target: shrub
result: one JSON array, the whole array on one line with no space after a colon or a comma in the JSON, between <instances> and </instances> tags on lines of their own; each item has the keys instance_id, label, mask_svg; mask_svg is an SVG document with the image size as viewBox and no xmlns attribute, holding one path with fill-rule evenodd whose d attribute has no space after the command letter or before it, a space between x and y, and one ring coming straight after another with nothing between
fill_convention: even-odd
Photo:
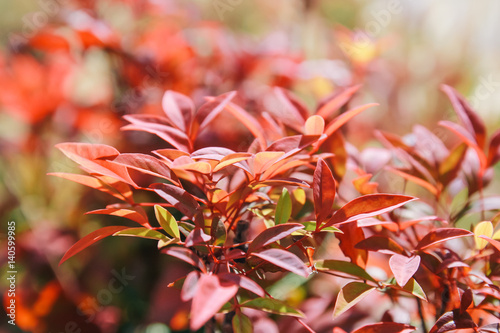
<instances>
[{"instance_id":1,"label":"shrub","mask_svg":"<svg viewBox=\"0 0 500 333\"><path fill-rule=\"evenodd\" d=\"M90 175L54 174L112 195L119 202L89 213L126 217L141 226L106 226L85 236L68 250L61 263L106 236L131 236L157 240L159 251L189 264L192 270L184 277L171 283L171 287L181 288L182 300L191 301L190 326L192 330L252 332L252 325L272 322L265 318L278 315L292 317L307 331L325 329L315 319L320 315L304 302L292 305L272 295L268 287L292 273L313 281L324 274L337 281L349 280L335 295L327 295L322 311L331 306L335 319L370 295L379 293L379 297L404 306L411 300L415 310L409 322L401 323L387 311L377 322L355 329L356 333L379 332L412 332L418 324L424 331L443 332L463 328L484 332L498 332L498 305L500 294L498 287L500 234L494 227L500 216L490 211L498 209L498 197L485 196L484 189L492 179L492 167L500 158L500 131L487 140L484 124L461 96L449 86L443 86L462 124L442 120L439 124L456 136L460 142L450 149L438 136L421 126L416 126L413 134L402 138L390 133L377 132L381 146L359 152L345 141L340 129L347 121L375 104L362 105L348 110L344 107L360 86L354 86L334 94L312 111L286 90L276 88L270 97L276 103L266 112L249 112L236 103L236 92L208 98L197 110L189 97L170 91L165 92L162 103L166 115L127 115L124 130L142 131L155 134L166 142L165 149L152 150L151 154L121 153L113 147L99 144L63 143L56 146ZM226 141L226 147L205 146L206 135L214 119L222 112L231 114L255 139L249 144ZM478 212L482 215L471 232L468 226L458 227L464 216ZM382 193L381 187L391 187L391 180L402 180L405 185L400 194ZM336 320L327 325L338 333L357 325L354 319L349 323ZM153 202L136 202L138 195ZM236 151L227 147L245 147ZM388 264L388 271L380 273Z\"/></svg>"}]
</instances>

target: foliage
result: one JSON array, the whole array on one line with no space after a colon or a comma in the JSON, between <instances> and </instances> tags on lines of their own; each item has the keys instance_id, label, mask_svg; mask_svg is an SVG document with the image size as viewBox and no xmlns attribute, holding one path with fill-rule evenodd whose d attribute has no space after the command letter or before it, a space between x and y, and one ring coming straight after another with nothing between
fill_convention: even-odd
<instances>
[{"instance_id":1,"label":"foliage","mask_svg":"<svg viewBox=\"0 0 500 333\"><path fill-rule=\"evenodd\" d=\"M191 301L190 326L192 330L231 326L235 332L252 331L252 325L270 314L292 317L309 332L315 325L307 312L273 296L268 288L291 273L312 281L322 275L346 278L350 281L341 288L332 304L334 318L351 311L360 301L377 293L397 304L412 298L418 308L419 326L432 332L445 332L464 327L486 332L491 328L483 323L498 319L499 244L494 230L499 218L490 212L498 209L498 197L485 197L484 189L491 180L491 169L500 157L499 132L487 139L484 124L464 99L452 87L443 86L462 124L444 121L439 124L458 136L459 142L450 148L431 132L420 126L414 128L413 141L380 131L377 135L391 159L385 167L377 160L367 160L345 142L340 128L351 119L375 104L366 104L349 109L343 108L358 87L349 88L331 96L314 110L308 110L301 101L285 90L275 89L273 94L284 106L278 110L248 111L238 104L235 91L211 98L196 108L190 97L168 90L163 97L164 116L127 115L124 129L152 133L165 141L164 148L152 150L151 154L121 153L113 147L100 144L64 143L56 146L68 157L77 163L90 176L56 173L52 175L72 180L109 194L120 201L92 213L120 216L136 222L141 226L107 226L85 236L68 250L61 263L102 238L110 236L131 236L156 240L161 253L174 257L190 265L190 272L170 286L180 288L183 301ZM255 138L245 149L235 150L220 146L205 146L202 135L206 130L217 131L211 123L222 113L230 113ZM418 195L380 193L377 177L387 172L417 186L413 189ZM359 328L356 332L411 332L415 327L395 322L387 312L379 322ZM461 218L473 212L480 212L482 221L470 230L458 226ZM372 256L389 262L387 277L373 269ZM322 250L336 247L335 238L340 241L337 251L342 257L336 258ZM465 190L462 203L453 198ZM353 171L359 176L351 180Z\"/></svg>"}]
</instances>

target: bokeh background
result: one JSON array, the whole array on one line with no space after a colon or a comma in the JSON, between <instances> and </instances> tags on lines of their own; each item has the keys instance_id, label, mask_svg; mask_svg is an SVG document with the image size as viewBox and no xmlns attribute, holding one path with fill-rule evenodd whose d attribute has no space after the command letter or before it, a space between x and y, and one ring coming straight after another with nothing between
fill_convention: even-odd
<instances>
[{"instance_id":1,"label":"bokeh background","mask_svg":"<svg viewBox=\"0 0 500 333\"><path fill-rule=\"evenodd\" d=\"M454 140L436 126L439 119L453 119L454 115L439 86L444 83L453 86L467 97L488 126L489 134L500 127L500 1L365 0L265 0L0 0L0 222L0 247L4 249L8 221L16 221L17 313L17 325L14 329L2 318L0 332L134 332L163 333L186 330L189 305L180 305L179 292L166 286L186 271L184 266L158 254L155 243L137 239L106 239L59 267L58 262L66 250L78 239L101 226L124 223L118 218L83 214L111 203L109 198L72 182L47 176L47 172L79 172L75 165L54 148L56 143L72 141L110 144L125 152L146 152L162 145L149 135L119 132L123 115L134 113L161 113L160 103L163 91L171 89L190 96L199 106L204 98L237 89L250 110L260 102L266 107L265 97L270 87L277 86L291 90L311 107L336 90L356 84L364 85L351 103L378 102L379 106L354 119L345 131L348 140L360 149L372 143L374 128L405 134L416 124L423 124L446 140ZM235 148L248 146L248 133L222 114L217 120L217 131L207 134L206 139L212 146L223 140L235 142ZM319 282L313 285L289 278L276 287L290 303L300 305L308 293L320 293L329 288ZM2 249L2 294L6 289L6 251Z\"/></svg>"}]
</instances>

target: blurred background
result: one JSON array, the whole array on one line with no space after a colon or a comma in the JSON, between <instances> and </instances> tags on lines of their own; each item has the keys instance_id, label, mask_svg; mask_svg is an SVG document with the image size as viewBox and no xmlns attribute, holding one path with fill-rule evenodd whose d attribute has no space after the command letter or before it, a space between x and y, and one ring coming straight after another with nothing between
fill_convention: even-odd
<instances>
[{"instance_id":1,"label":"blurred background","mask_svg":"<svg viewBox=\"0 0 500 333\"><path fill-rule=\"evenodd\" d=\"M186 271L183 265L158 254L155 243L139 239L108 239L93 246L58 268L58 262L66 250L78 239L101 226L123 223L122 219L83 213L112 203L110 198L75 183L45 175L49 172L79 172L75 165L54 148L55 144L68 141L111 144L122 152L147 152L162 144L146 134L120 132L122 115L134 113L161 114L161 96L169 89L188 95L200 106L206 96L214 96L236 89L247 108L268 107L265 97L271 86L289 89L312 108L322 99L344 87L363 84L352 103L378 102L379 106L354 119L346 130L347 139L358 148L370 145L375 128L402 134L408 133L416 123L424 125L446 140L451 140L437 126L437 120L455 118L448 101L438 88L442 83L449 84L466 96L488 126L489 134L500 127L500 2L493 0L476 1L344 0L183 0L0 0L0 221L0 245L4 250L8 221L16 221L17 325L14 329L2 319L0 332L134 332L162 333L187 330L189 305L180 305L179 292L166 286ZM309 284L289 278L276 287L291 304L300 305L307 295L318 295L336 288L321 283ZM215 145L222 140L248 143L248 135L243 128L227 126L229 120L220 115L217 133L208 133L206 145ZM9 285L3 275L0 284L3 294ZM1 263L5 276L7 258L2 254ZM287 329L293 333L301 327Z\"/></svg>"}]
</instances>

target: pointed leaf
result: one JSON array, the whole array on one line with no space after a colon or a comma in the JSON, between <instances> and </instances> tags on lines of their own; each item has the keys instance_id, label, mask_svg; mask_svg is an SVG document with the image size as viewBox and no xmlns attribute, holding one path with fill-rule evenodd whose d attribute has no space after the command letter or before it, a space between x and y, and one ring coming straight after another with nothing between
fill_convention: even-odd
<instances>
[{"instance_id":1,"label":"pointed leaf","mask_svg":"<svg viewBox=\"0 0 500 333\"><path fill-rule=\"evenodd\" d=\"M462 313L466 312L466 311L473 302L473 294L471 289L469 288L467 289L466 289L461 298L460 307L460 312Z\"/></svg>"},{"instance_id":2,"label":"pointed leaf","mask_svg":"<svg viewBox=\"0 0 500 333\"><path fill-rule=\"evenodd\" d=\"M394 275L399 286L404 287L419 268L421 259L420 256L408 257L398 254L394 254L389 261L389 265Z\"/></svg>"},{"instance_id":3,"label":"pointed leaf","mask_svg":"<svg viewBox=\"0 0 500 333\"><path fill-rule=\"evenodd\" d=\"M359 197L349 202L340 209L336 211L332 217L320 228L322 228L336 224L346 223L364 218L375 216L391 211L409 202L416 200L414 197L399 195L383 194L372 194Z\"/></svg>"},{"instance_id":4,"label":"pointed leaf","mask_svg":"<svg viewBox=\"0 0 500 333\"><path fill-rule=\"evenodd\" d=\"M165 235L155 230L150 229L146 228L136 227L138 228L128 228L114 233L113 236L127 236L144 238L167 241L168 239Z\"/></svg>"},{"instance_id":5,"label":"pointed leaf","mask_svg":"<svg viewBox=\"0 0 500 333\"><path fill-rule=\"evenodd\" d=\"M338 93L331 97L327 102L320 106L316 113L317 115L322 117L326 119L330 117L334 113L339 110L342 106L348 102L356 92L360 89L362 85L354 85L356 86L349 87L342 90Z\"/></svg>"},{"instance_id":6,"label":"pointed leaf","mask_svg":"<svg viewBox=\"0 0 500 333\"><path fill-rule=\"evenodd\" d=\"M181 299L185 302L186 302L192 299L195 295L198 289L198 284L200 276L200 273L197 271L191 271L185 278L184 282L182 286L181 295Z\"/></svg>"},{"instance_id":7,"label":"pointed leaf","mask_svg":"<svg viewBox=\"0 0 500 333\"><path fill-rule=\"evenodd\" d=\"M186 96L176 92L172 91L166 91L162 99L162 107L165 114L172 124L180 130L186 133L189 132L190 127L194 113L194 106L190 98Z\"/></svg>"},{"instance_id":8,"label":"pointed leaf","mask_svg":"<svg viewBox=\"0 0 500 333\"><path fill-rule=\"evenodd\" d=\"M240 162L248 159L253 156L252 154L248 153L233 153L235 154L230 154L221 159L220 161L213 170L214 173L219 171L224 168L228 166L233 165Z\"/></svg>"},{"instance_id":9,"label":"pointed leaf","mask_svg":"<svg viewBox=\"0 0 500 333\"><path fill-rule=\"evenodd\" d=\"M348 282L340 291L337 297L333 313L333 318L337 317L355 305L373 291L375 290L375 287L359 282Z\"/></svg>"},{"instance_id":10,"label":"pointed leaf","mask_svg":"<svg viewBox=\"0 0 500 333\"><path fill-rule=\"evenodd\" d=\"M481 238L487 241L499 251L500 251L500 241L495 240L483 235L479 236L479 238Z\"/></svg>"},{"instance_id":11,"label":"pointed leaf","mask_svg":"<svg viewBox=\"0 0 500 333\"><path fill-rule=\"evenodd\" d=\"M107 226L92 232L85 236L72 246L65 254L59 263L59 266L68 259L86 248L96 242L104 238L112 235L117 232L129 228L124 226Z\"/></svg>"},{"instance_id":12,"label":"pointed leaf","mask_svg":"<svg viewBox=\"0 0 500 333\"><path fill-rule=\"evenodd\" d=\"M444 186L448 185L457 175L460 170L463 161L465 157L465 154L467 150L467 146L464 142L452 150L445 160L439 165L439 175L441 182Z\"/></svg>"},{"instance_id":13,"label":"pointed leaf","mask_svg":"<svg viewBox=\"0 0 500 333\"><path fill-rule=\"evenodd\" d=\"M383 236L372 236L356 244L354 248L362 249L370 251L374 251L387 254L401 254L405 253L404 248L393 240L387 237Z\"/></svg>"},{"instance_id":14,"label":"pointed leaf","mask_svg":"<svg viewBox=\"0 0 500 333\"><path fill-rule=\"evenodd\" d=\"M303 263L301 259L294 254L290 252L284 250L278 249L270 249L260 252L256 253L252 253L252 255L258 257L275 265L296 274L307 278L311 272L309 268Z\"/></svg>"},{"instance_id":15,"label":"pointed leaf","mask_svg":"<svg viewBox=\"0 0 500 333\"><path fill-rule=\"evenodd\" d=\"M113 208L101 209L88 212L85 214L100 214L116 216L123 217L131 220L136 222L145 227L151 229L151 227L148 221L147 216L143 209L140 207L131 208L127 209Z\"/></svg>"},{"instance_id":16,"label":"pointed leaf","mask_svg":"<svg viewBox=\"0 0 500 333\"><path fill-rule=\"evenodd\" d=\"M493 237L493 232L494 228L492 223L489 221L481 221L474 229L474 237L475 245L477 250L481 250L485 248L487 246L488 242L485 240L480 238L480 236L485 236L489 238Z\"/></svg>"},{"instance_id":17,"label":"pointed leaf","mask_svg":"<svg viewBox=\"0 0 500 333\"><path fill-rule=\"evenodd\" d=\"M287 223L274 226L267 229L260 233L250 244L248 249L248 253L250 253L275 242L291 234L296 231L304 228L304 226L300 224L296 223Z\"/></svg>"},{"instance_id":18,"label":"pointed leaf","mask_svg":"<svg viewBox=\"0 0 500 333\"><path fill-rule=\"evenodd\" d=\"M128 154L121 154L114 158L112 162L120 165L134 169L147 174L166 179L174 183L178 183L177 177L171 171L167 164L160 160L150 155L134 153Z\"/></svg>"},{"instance_id":19,"label":"pointed leaf","mask_svg":"<svg viewBox=\"0 0 500 333\"><path fill-rule=\"evenodd\" d=\"M223 274L219 274L219 278L223 281L227 280L233 282L238 285L242 288L247 290L259 296L263 297L265 296L265 292L263 288L261 286L251 279L243 275L241 275L230 273L225 273Z\"/></svg>"},{"instance_id":20,"label":"pointed leaf","mask_svg":"<svg viewBox=\"0 0 500 333\"><path fill-rule=\"evenodd\" d=\"M158 205L154 206L155 211L155 215L161 227L171 236L175 238L180 239L180 234L177 222L170 212L164 208Z\"/></svg>"},{"instance_id":21,"label":"pointed leaf","mask_svg":"<svg viewBox=\"0 0 500 333\"><path fill-rule=\"evenodd\" d=\"M352 332L353 333L408 333L412 332L416 330L416 328L410 325L400 323L390 322L383 322L379 323L366 325Z\"/></svg>"},{"instance_id":22,"label":"pointed leaf","mask_svg":"<svg viewBox=\"0 0 500 333\"><path fill-rule=\"evenodd\" d=\"M238 290L238 286L232 282L228 281L221 281L217 275L212 275L202 274L198 282L197 292L195 294L192 302L190 326L191 330L196 331L199 329L221 309L223 305L234 297Z\"/></svg>"},{"instance_id":23,"label":"pointed leaf","mask_svg":"<svg viewBox=\"0 0 500 333\"><path fill-rule=\"evenodd\" d=\"M314 267L318 270L324 270L335 271L345 273L354 276L358 277L364 280L368 280L374 282L378 282L374 278L369 275L363 268L353 263L345 261L335 260L319 260L321 261L316 261Z\"/></svg>"},{"instance_id":24,"label":"pointed leaf","mask_svg":"<svg viewBox=\"0 0 500 333\"><path fill-rule=\"evenodd\" d=\"M336 192L336 185L331 171L326 163L323 159L319 159L317 163L313 178L313 187L314 207L318 226L331 214Z\"/></svg>"},{"instance_id":25,"label":"pointed leaf","mask_svg":"<svg viewBox=\"0 0 500 333\"><path fill-rule=\"evenodd\" d=\"M362 105L362 106L352 109L349 110L333 119L326 128L325 131L326 136L330 136L342 126L355 116L369 108L375 106L380 105L376 103L372 103L370 104Z\"/></svg>"},{"instance_id":26,"label":"pointed leaf","mask_svg":"<svg viewBox=\"0 0 500 333\"><path fill-rule=\"evenodd\" d=\"M343 233L335 236L340 240L339 246L345 256L351 259L351 262L361 267L365 267L368 259L368 251L361 249L355 248L355 245L365 239L364 230L358 226L356 222L342 224L338 227Z\"/></svg>"},{"instance_id":27,"label":"pointed leaf","mask_svg":"<svg viewBox=\"0 0 500 333\"><path fill-rule=\"evenodd\" d=\"M205 243L211 240L211 236L208 235L204 233L203 229L199 227L196 227L190 232L185 241L185 246L190 247L199 244Z\"/></svg>"},{"instance_id":28,"label":"pointed leaf","mask_svg":"<svg viewBox=\"0 0 500 333\"><path fill-rule=\"evenodd\" d=\"M276 206L275 217L275 224L277 225L287 223L290 218L292 210L292 203L288 190L284 187L281 195Z\"/></svg>"},{"instance_id":29,"label":"pointed leaf","mask_svg":"<svg viewBox=\"0 0 500 333\"><path fill-rule=\"evenodd\" d=\"M155 192L182 213L187 216L191 218L197 214L200 207L198 203L194 197L183 189L173 185L162 183L155 183L150 186Z\"/></svg>"},{"instance_id":30,"label":"pointed leaf","mask_svg":"<svg viewBox=\"0 0 500 333\"><path fill-rule=\"evenodd\" d=\"M192 266L200 268L201 272L206 272L206 267L202 261L194 252L187 248L183 247L176 246L173 246L162 249L160 252L177 258L184 261Z\"/></svg>"},{"instance_id":31,"label":"pointed leaf","mask_svg":"<svg viewBox=\"0 0 500 333\"><path fill-rule=\"evenodd\" d=\"M488 153L487 164L488 166L492 166L497 163L500 159L500 130L498 130L491 136L490 143L488 149Z\"/></svg>"},{"instance_id":32,"label":"pointed leaf","mask_svg":"<svg viewBox=\"0 0 500 333\"><path fill-rule=\"evenodd\" d=\"M196 114L196 117L200 123L199 130L204 129L218 115L236 95L236 91L232 91L219 96L215 98L210 100L206 103L201 106Z\"/></svg>"},{"instance_id":33,"label":"pointed leaf","mask_svg":"<svg viewBox=\"0 0 500 333\"><path fill-rule=\"evenodd\" d=\"M477 326L471 317L467 312L461 313L459 309L457 309L452 311L444 313L436 322L429 332L430 333L442 333L452 331L459 329L470 328L476 328Z\"/></svg>"},{"instance_id":34,"label":"pointed leaf","mask_svg":"<svg viewBox=\"0 0 500 333\"><path fill-rule=\"evenodd\" d=\"M304 315L301 311L297 310L283 302L276 299L266 298L260 297L262 298L257 298L241 303L240 306L243 307L251 308L262 311L276 314L297 317L304 317Z\"/></svg>"},{"instance_id":35,"label":"pointed leaf","mask_svg":"<svg viewBox=\"0 0 500 333\"><path fill-rule=\"evenodd\" d=\"M252 322L249 317L240 312L236 313L232 320L232 324L233 332L236 333L252 333L253 331L253 327Z\"/></svg>"},{"instance_id":36,"label":"pointed leaf","mask_svg":"<svg viewBox=\"0 0 500 333\"><path fill-rule=\"evenodd\" d=\"M391 287L397 290L401 290L411 294L425 301L428 301L425 293L422 288L414 278L410 278L407 283L403 286L402 287L398 286L396 281L393 278L391 281Z\"/></svg>"},{"instance_id":37,"label":"pointed leaf","mask_svg":"<svg viewBox=\"0 0 500 333\"><path fill-rule=\"evenodd\" d=\"M440 228L434 230L425 236L418 244L416 248L418 250L422 250L426 248L434 245L441 242L456 238L468 236L472 236L473 233L464 229L454 228Z\"/></svg>"}]
</instances>

